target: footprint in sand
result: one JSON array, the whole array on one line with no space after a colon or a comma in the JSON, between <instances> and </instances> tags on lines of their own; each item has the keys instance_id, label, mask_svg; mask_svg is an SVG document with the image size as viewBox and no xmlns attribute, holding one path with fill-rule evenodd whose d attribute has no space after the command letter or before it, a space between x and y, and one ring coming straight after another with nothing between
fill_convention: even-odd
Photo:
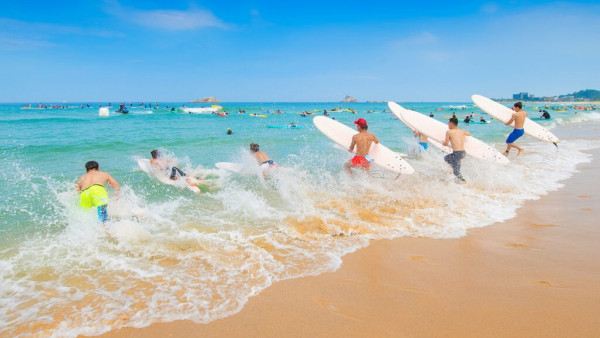
<instances>
[{"instance_id":1,"label":"footprint in sand","mask_svg":"<svg viewBox=\"0 0 600 338\"><path fill-rule=\"evenodd\" d=\"M588 195L580 195L576 197L583 198L589 198L592 196Z\"/></svg>"},{"instance_id":2,"label":"footprint in sand","mask_svg":"<svg viewBox=\"0 0 600 338\"><path fill-rule=\"evenodd\" d=\"M581 210L586 211L590 211L593 209L589 208L583 208Z\"/></svg>"},{"instance_id":3,"label":"footprint in sand","mask_svg":"<svg viewBox=\"0 0 600 338\"><path fill-rule=\"evenodd\" d=\"M532 222L531 227L538 228L553 227L556 225L552 224L539 224L533 223Z\"/></svg>"},{"instance_id":4,"label":"footprint in sand","mask_svg":"<svg viewBox=\"0 0 600 338\"><path fill-rule=\"evenodd\" d=\"M539 280L541 281L536 281L536 284L542 286L555 288L559 288L559 286L557 285L555 285L549 282L544 280Z\"/></svg>"},{"instance_id":5,"label":"footprint in sand","mask_svg":"<svg viewBox=\"0 0 600 338\"><path fill-rule=\"evenodd\" d=\"M524 244L518 243L509 243L505 245L508 247L510 247L524 249L532 249L533 247Z\"/></svg>"},{"instance_id":6,"label":"footprint in sand","mask_svg":"<svg viewBox=\"0 0 600 338\"><path fill-rule=\"evenodd\" d=\"M429 259L425 256L415 255L411 255L413 256L409 256L409 259L413 261L423 262L427 262L428 260Z\"/></svg>"},{"instance_id":7,"label":"footprint in sand","mask_svg":"<svg viewBox=\"0 0 600 338\"><path fill-rule=\"evenodd\" d=\"M353 316L344 313L336 307L333 303L333 302L328 299L324 298L316 297L317 298L313 298L313 301L319 305L325 308L331 313L338 316L353 320L362 321L364 320L362 320Z\"/></svg>"}]
</instances>

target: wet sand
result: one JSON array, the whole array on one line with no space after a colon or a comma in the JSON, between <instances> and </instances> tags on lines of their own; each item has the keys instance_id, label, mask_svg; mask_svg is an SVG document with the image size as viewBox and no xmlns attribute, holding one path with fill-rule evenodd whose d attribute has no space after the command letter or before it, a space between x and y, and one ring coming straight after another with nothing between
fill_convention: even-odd
<instances>
[{"instance_id":1,"label":"wet sand","mask_svg":"<svg viewBox=\"0 0 600 338\"><path fill-rule=\"evenodd\" d=\"M563 183L565 187L538 200L526 202L517 212L517 217L494 225L469 231L467 236L457 239L405 238L375 241L369 247L343 257L343 264L338 271L317 276L279 282L249 300L240 313L204 325L183 321L156 324L140 329L126 328L109 332L105 337L246 337L250 336L389 337L473 336L480 337L600 337L600 167L600 149L593 150L594 161L578 165L579 172Z\"/></svg>"}]
</instances>

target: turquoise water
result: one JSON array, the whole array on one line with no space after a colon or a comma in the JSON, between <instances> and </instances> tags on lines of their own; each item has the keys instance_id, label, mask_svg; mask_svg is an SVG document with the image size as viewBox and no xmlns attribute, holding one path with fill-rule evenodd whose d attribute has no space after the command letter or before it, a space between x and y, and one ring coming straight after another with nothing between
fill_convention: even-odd
<instances>
[{"instance_id":1,"label":"turquoise water","mask_svg":"<svg viewBox=\"0 0 600 338\"><path fill-rule=\"evenodd\" d=\"M559 181L573 174L576 164L590 160L582 150L598 147L597 132L600 114L569 109L565 112L550 111L554 121L540 122L561 137L560 148L526 137L520 140L527 152L520 158L512 157L508 168L470 158L463 160L463 172L470 183L458 186L454 183L451 171L435 148L417 156L417 142L410 131L390 114L386 103L222 103L228 117L171 112L167 109L132 108L128 115L114 114L114 106L109 117L98 117L98 103L91 108L51 109L20 109L22 104L0 104L0 178L0 321L0 335L54 334L59 335L96 334L124 326L144 326L154 322L182 319L206 322L237 312L249 297L278 280L317 274L338 268L343 255L366 245L371 239L413 236L444 238L463 236L469 228L485 226L511 217L522 203L560 187ZM392 150L409 154L408 162L417 170L415 175L398 177L375 167L370 176L347 177L341 170L350 153L337 148L313 126L311 117L302 117L298 113L329 110L340 106L358 111L330 113L339 121L351 127L358 116L367 119L370 131ZM121 198L108 204L112 220L104 227L98 224L93 213L80 210L74 186L88 160L95 160L122 185ZM139 170L136 159L149 157L150 150L158 148L177 161L183 170L208 182L199 196L184 188L163 184ZM283 169L266 181L261 175L238 175L217 169L214 164L221 161L254 164L247 146L254 141ZM483 114L470 103L400 103L404 107L435 116L442 121L454 111L458 114ZM502 152L509 129L494 119L490 125L459 125ZM292 122L304 129L272 129L266 125L287 125ZM450 106L467 105L465 110L450 110ZM267 114L267 118L249 117L250 113ZM180 107L185 103L160 103ZM235 132L226 136L227 127ZM77 310L86 306L86 313Z\"/></svg>"}]
</instances>

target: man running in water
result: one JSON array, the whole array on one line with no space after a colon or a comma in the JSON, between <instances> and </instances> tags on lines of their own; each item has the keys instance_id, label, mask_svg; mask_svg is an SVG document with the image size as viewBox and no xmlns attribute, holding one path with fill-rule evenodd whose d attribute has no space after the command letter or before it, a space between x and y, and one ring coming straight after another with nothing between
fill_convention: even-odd
<instances>
[{"instance_id":1,"label":"man running in water","mask_svg":"<svg viewBox=\"0 0 600 338\"><path fill-rule=\"evenodd\" d=\"M254 157L261 166L266 164L270 167L276 166L276 165L273 160L269 159L265 152L261 151L260 150L259 145L255 143L251 143L250 145L250 149Z\"/></svg>"},{"instance_id":2,"label":"man running in water","mask_svg":"<svg viewBox=\"0 0 600 338\"><path fill-rule=\"evenodd\" d=\"M509 121L504 124L509 125L514 122L514 129L512 133L508 137L506 141L507 145L507 149L503 154L508 157L510 149L514 147L518 149L517 155L521 155L524 149L513 143L524 134L524 123L528 114L522 109L522 102L516 102L512 108L515 112Z\"/></svg>"},{"instance_id":3,"label":"man running in water","mask_svg":"<svg viewBox=\"0 0 600 338\"><path fill-rule=\"evenodd\" d=\"M115 190L115 197L118 197L120 187L117 181L112 178L112 176L107 173L99 171L99 164L95 161L90 161L85 164L86 172L77 182L77 191L80 191L80 206L86 209L93 207L97 207L98 218L103 223L107 221L108 217L107 211L108 195L104 186L107 182Z\"/></svg>"},{"instance_id":4,"label":"man running in water","mask_svg":"<svg viewBox=\"0 0 600 338\"><path fill-rule=\"evenodd\" d=\"M354 135L348 151L352 153L356 145L356 155L349 161L345 163L345 168L349 175L352 176L352 172L351 168L355 167L362 168L368 173L370 172L370 164L373 160L368 154L372 143L374 142L378 145L379 141L375 135L367 131L368 129L367 120L360 118L354 122L357 126L359 133Z\"/></svg>"},{"instance_id":5,"label":"man running in water","mask_svg":"<svg viewBox=\"0 0 600 338\"><path fill-rule=\"evenodd\" d=\"M465 136L470 136L469 132L457 128L458 123L458 119L453 117L449 119L448 125L449 129L446 133L445 141L444 141L443 145L446 146L450 143L452 147L453 151L451 154L445 156L444 159L446 162L450 164L457 179L463 182L465 181L460 171L461 165L460 161L465 157L466 153L464 147Z\"/></svg>"}]
</instances>

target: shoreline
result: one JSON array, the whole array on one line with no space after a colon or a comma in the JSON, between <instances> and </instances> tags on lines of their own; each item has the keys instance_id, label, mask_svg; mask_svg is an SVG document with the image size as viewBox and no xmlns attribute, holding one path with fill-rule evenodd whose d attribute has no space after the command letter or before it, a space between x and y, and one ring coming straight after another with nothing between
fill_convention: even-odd
<instances>
[{"instance_id":1,"label":"shoreline","mask_svg":"<svg viewBox=\"0 0 600 338\"><path fill-rule=\"evenodd\" d=\"M516 217L503 222L480 228L470 229L467 235L458 239L404 238L372 241L368 247L344 256L342 266L336 271L315 276L279 281L248 300L241 312L206 324L183 321L156 323L144 328L124 328L108 332L102 337L163 336L187 337L196 336L505 336L567 336L590 337L600 334L600 317L596 314L600 300L600 251L596 249L600 238L600 229L597 225L600 184L596 179L600 176L600 149L593 149L592 161L580 164L573 176L560 182L565 186L536 200L526 201L516 212Z\"/></svg>"}]
</instances>

